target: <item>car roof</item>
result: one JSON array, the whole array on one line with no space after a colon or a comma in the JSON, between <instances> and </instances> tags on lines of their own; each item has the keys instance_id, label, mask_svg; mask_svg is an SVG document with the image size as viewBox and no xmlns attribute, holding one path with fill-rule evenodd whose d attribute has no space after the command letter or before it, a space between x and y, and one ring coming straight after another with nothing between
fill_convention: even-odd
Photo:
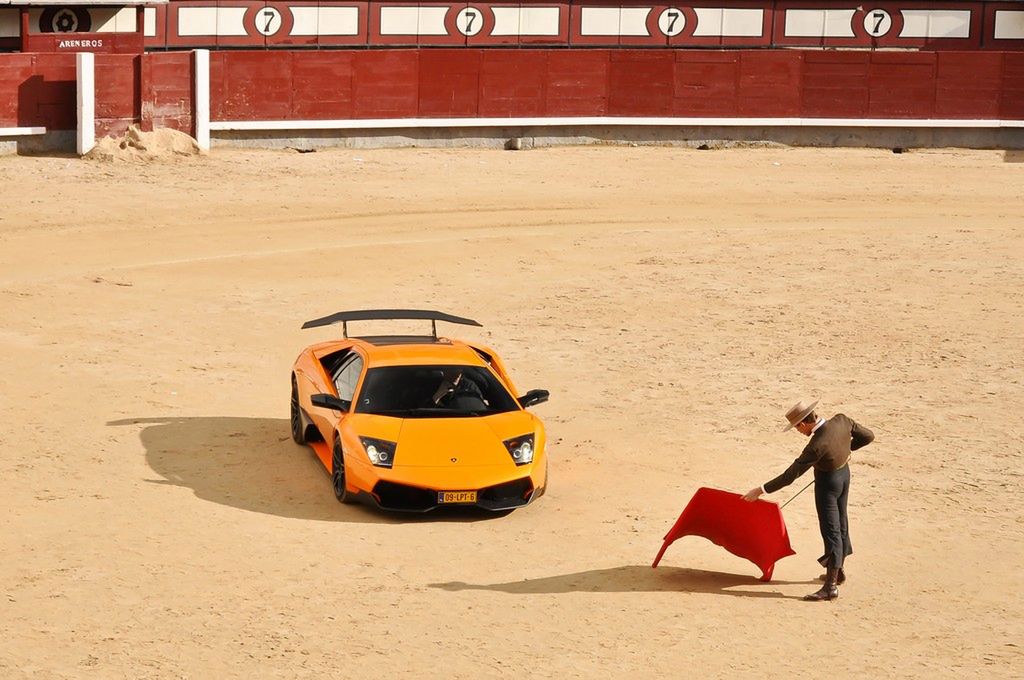
<instances>
[{"instance_id":1,"label":"car roof","mask_svg":"<svg viewBox=\"0 0 1024 680\"><path fill-rule=\"evenodd\" d=\"M368 367L419 364L452 364L485 366L487 362L471 347L462 341L430 336L372 336L366 337L349 338L353 345L361 349L367 357Z\"/></svg>"}]
</instances>

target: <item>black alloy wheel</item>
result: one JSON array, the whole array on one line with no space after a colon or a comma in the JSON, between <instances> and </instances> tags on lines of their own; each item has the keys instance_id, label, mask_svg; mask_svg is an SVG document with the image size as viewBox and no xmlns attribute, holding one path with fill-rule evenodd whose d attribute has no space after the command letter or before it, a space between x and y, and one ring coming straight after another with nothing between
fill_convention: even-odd
<instances>
[{"instance_id":1,"label":"black alloy wheel","mask_svg":"<svg viewBox=\"0 0 1024 680\"><path fill-rule=\"evenodd\" d=\"M299 403L297 384L295 376L293 374L291 381L290 418L290 423L291 435L294 442L301 445L305 445L304 428Z\"/></svg>"},{"instance_id":2,"label":"black alloy wheel","mask_svg":"<svg viewBox=\"0 0 1024 680\"><path fill-rule=\"evenodd\" d=\"M332 463L332 484L335 496L339 502L347 503L351 500L346 488L346 480L344 458L340 439L336 439L333 446Z\"/></svg>"}]
</instances>

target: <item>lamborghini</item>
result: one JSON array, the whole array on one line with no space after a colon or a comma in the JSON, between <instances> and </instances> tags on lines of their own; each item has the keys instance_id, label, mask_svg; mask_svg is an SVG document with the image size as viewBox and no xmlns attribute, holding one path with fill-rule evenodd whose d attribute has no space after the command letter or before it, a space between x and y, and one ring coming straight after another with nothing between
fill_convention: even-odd
<instances>
[{"instance_id":1,"label":"lamborghini","mask_svg":"<svg viewBox=\"0 0 1024 680\"><path fill-rule=\"evenodd\" d=\"M546 434L541 420L525 409L548 400L548 390L533 389L520 396L499 356L485 345L437 336L437 322L481 326L473 320L429 310L362 310L341 312L304 323L303 329L342 323L343 338L307 346L294 362L291 378L290 419L291 436L296 443L310 447L329 473L336 498L343 502L362 501L385 510L423 512L444 506L473 506L493 511L505 511L524 506L543 495L547 482ZM431 321L431 335L381 335L348 337L348 322L396 319Z\"/></svg>"}]
</instances>

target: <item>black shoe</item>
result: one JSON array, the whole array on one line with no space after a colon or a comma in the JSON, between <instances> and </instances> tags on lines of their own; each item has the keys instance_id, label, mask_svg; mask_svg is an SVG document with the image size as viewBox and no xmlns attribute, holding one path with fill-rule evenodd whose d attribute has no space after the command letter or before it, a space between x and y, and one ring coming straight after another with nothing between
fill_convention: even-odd
<instances>
[{"instance_id":1,"label":"black shoe","mask_svg":"<svg viewBox=\"0 0 1024 680\"><path fill-rule=\"evenodd\" d=\"M825 582L822 588L816 592L802 598L807 601L815 601L832 600L838 598L839 594L837 586L837 581L841 570L837 569L829 568L825 575Z\"/></svg>"},{"instance_id":2,"label":"black shoe","mask_svg":"<svg viewBox=\"0 0 1024 680\"><path fill-rule=\"evenodd\" d=\"M840 567L836 583L836 585L842 585L846 582L846 578L845 571ZM818 580L825 581L827 577L827 573L822 573L824 574L819 575Z\"/></svg>"},{"instance_id":3,"label":"black shoe","mask_svg":"<svg viewBox=\"0 0 1024 680\"><path fill-rule=\"evenodd\" d=\"M804 596L804 601L830 601L839 597L839 589L834 585L830 587L827 585L814 593Z\"/></svg>"}]
</instances>

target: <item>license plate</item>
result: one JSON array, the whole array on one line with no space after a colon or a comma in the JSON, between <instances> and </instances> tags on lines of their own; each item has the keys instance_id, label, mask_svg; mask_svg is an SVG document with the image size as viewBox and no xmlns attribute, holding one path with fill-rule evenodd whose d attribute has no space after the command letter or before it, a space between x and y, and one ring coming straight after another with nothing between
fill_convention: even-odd
<instances>
[{"instance_id":1,"label":"license plate","mask_svg":"<svg viewBox=\"0 0 1024 680\"><path fill-rule=\"evenodd\" d=\"M438 504L444 504L473 503L477 503L477 491L443 491L438 493Z\"/></svg>"}]
</instances>

